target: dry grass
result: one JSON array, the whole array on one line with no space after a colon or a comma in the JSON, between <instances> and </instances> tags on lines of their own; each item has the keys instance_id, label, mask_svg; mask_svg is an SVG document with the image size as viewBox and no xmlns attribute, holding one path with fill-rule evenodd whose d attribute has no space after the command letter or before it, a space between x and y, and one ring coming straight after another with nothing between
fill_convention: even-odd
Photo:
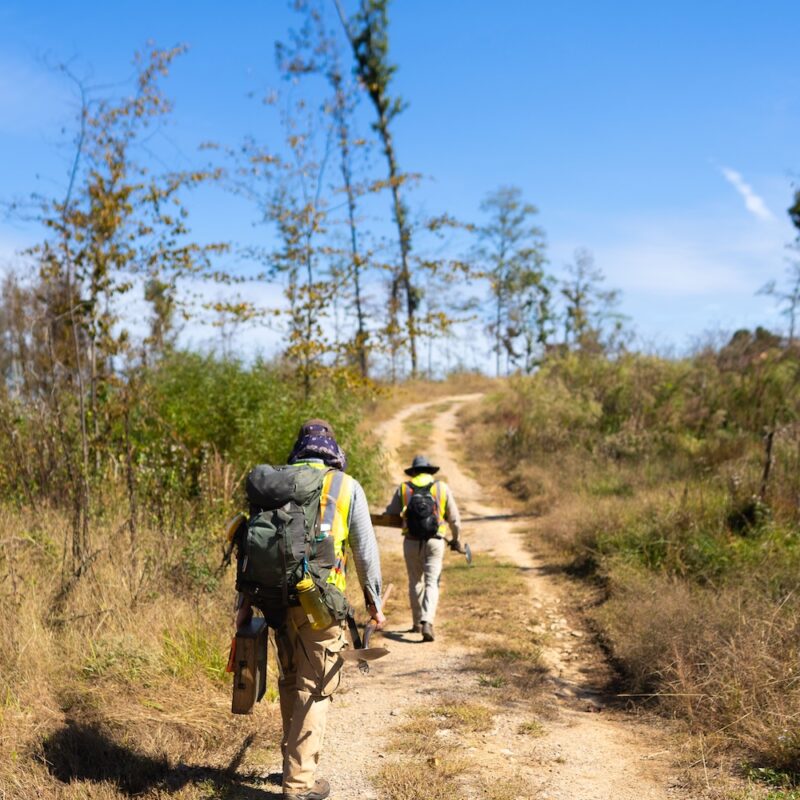
<instances>
[{"instance_id":1,"label":"dry grass","mask_svg":"<svg viewBox=\"0 0 800 800\"><path fill-rule=\"evenodd\" d=\"M528 711L538 712L542 701L538 687L544 672L539 657L538 643L530 621L519 609L529 606L525 580L517 567L500 563L487 556L477 555L473 567L468 567L462 559L447 555L442 580L441 615L446 633L471 647L472 653L463 664L476 678L474 694L469 697L450 698L411 711L407 722L396 729L389 743L400 759L389 763L374 777L375 785L388 800L425 800L441 798L476 797L509 800L527 796L524 782L512 778L496 781L483 779L459 753L466 748L483 746L482 736L493 729L496 714L507 714L509 702L518 708L527 703ZM405 568L401 557L383 560L384 576L404 592L406 584ZM538 722L530 721L525 731L529 736L541 729ZM393 600L387 612L392 614Z\"/></svg>"},{"instance_id":2,"label":"dry grass","mask_svg":"<svg viewBox=\"0 0 800 800\"><path fill-rule=\"evenodd\" d=\"M450 701L431 707L427 706L411 710L409 720L392 732L391 745L394 750L412 754L418 756L437 757L452 750L454 741L461 743L464 737L492 729L494 715L498 711L481 703L466 701Z\"/></svg>"},{"instance_id":3,"label":"dry grass","mask_svg":"<svg viewBox=\"0 0 800 800\"><path fill-rule=\"evenodd\" d=\"M442 758L432 758L425 760L409 760L405 758L401 761L387 764L378 772L375 778L376 787L381 790L386 800L451 800L460 796L467 770L467 762L461 757L452 755Z\"/></svg>"},{"instance_id":4,"label":"dry grass","mask_svg":"<svg viewBox=\"0 0 800 800\"><path fill-rule=\"evenodd\" d=\"M414 798L450 798L464 796L463 788L474 780L469 760L459 752L473 744L475 736L492 728L495 711L484 704L471 701L449 701L440 704L412 709L409 720L392 732L390 747L401 759L385 766L374 779L376 787L382 790L389 800L410 800Z\"/></svg>"},{"instance_id":5,"label":"dry grass","mask_svg":"<svg viewBox=\"0 0 800 800\"><path fill-rule=\"evenodd\" d=\"M757 762L794 774L800 759L800 734L796 728L800 712L800 682L797 675L799 647L800 617L797 607L774 603L765 598L748 596L753 587L702 588L663 578L634 575L627 576L598 615L632 681L632 689L646 695L653 692L661 706L688 719L694 729L703 731L712 750L734 741Z\"/></svg>"},{"instance_id":6,"label":"dry grass","mask_svg":"<svg viewBox=\"0 0 800 800\"><path fill-rule=\"evenodd\" d=\"M542 724L535 720L529 720L518 725L517 732L520 735L535 737L539 737L545 735L545 729Z\"/></svg>"},{"instance_id":7,"label":"dry grass","mask_svg":"<svg viewBox=\"0 0 800 800\"><path fill-rule=\"evenodd\" d=\"M626 678L629 698L688 721L687 729L702 737L705 759L746 761L761 770L773 770L787 786L752 789L752 796L790 797L800 777L800 682L797 677L800 625L800 593L797 525L778 507L760 517L750 515L761 469L758 440L753 447L699 454L709 462L705 470L692 473L686 460L673 459L668 451L643 460L605 457L566 440L556 454L530 449L510 465L513 488L531 509L544 514L531 526L537 549L572 576L589 577L597 605L591 616ZM508 414L496 416L493 410L504 402L509 413L510 398L490 399L465 415L470 451L505 468L502 443ZM764 782L764 772L756 772L752 780Z\"/></svg>"},{"instance_id":8,"label":"dry grass","mask_svg":"<svg viewBox=\"0 0 800 800\"><path fill-rule=\"evenodd\" d=\"M475 648L467 662L469 667L479 673L481 685L486 688L503 690L497 699L529 700L538 701L538 690L547 672L542 662L539 637L534 628L538 620L531 615L527 588L524 577L517 566L500 562L488 556L476 554L471 567L460 561L449 563L443 575L442 604L445 630L458 634L463 641Z\"/></svg>"},{"instance_id":9,"label":"dry grass","mask_svg":"<svg viewBox=\"0 0 800 800\"><path fill-rule=\"evenodd\" d=\"M61 513L31 515L5 510L2 521L5 536L21 543L13 551L3 550L5 582L0 583L0 785L4 799L36 797L49 800L90 797L115 800L135 794L153 798L168 795L187 800L226 795L247 797L261 756L277 743L279 716L276 704L262 703L251 718L231 716L229 678L223 673L230 639L231 575L215 592L170 592L171 580L154 569L149 573L142 558L139 574L132 578L127 538L118 535L120 526L109 520L102 540L106 543L90 571L57 606L54 602L59 586L60 556L59 539L65 523ZM139 531L141 543L156 552L160 532Z\"/></svg>"}]
</instances>

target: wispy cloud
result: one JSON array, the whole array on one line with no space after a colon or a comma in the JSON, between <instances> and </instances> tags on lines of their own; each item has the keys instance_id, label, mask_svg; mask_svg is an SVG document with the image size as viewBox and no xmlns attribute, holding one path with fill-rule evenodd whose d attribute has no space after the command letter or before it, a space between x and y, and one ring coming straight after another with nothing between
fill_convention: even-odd
<instances>
[{"instance_id":1,"label":"wispy cloud","mask_svg":"<svg viewBox=\"0 0 800 800\"><path fill-rule=\"evenodd\" d=\"M738 171L728 167L719 167L723 176L734 188L739 193L743 200L746 208L751 214L762 220L770 220L774 218L762 197L757 194Z\"/></svg>"}]
</instances>

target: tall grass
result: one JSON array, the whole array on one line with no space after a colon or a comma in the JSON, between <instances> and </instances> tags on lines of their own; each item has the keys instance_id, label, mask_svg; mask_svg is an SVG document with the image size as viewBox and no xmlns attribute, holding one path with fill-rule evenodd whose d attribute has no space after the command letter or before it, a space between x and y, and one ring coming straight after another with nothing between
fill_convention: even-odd
<instances>
[{"instance_id":1,"label":"tall grass","mask_svg":"<svg viewBox=\"0 0 800 800\"><path fill-rule=\"evenodd\" d=\"M491 453L507 474L507 483L531 506L547 515L538 528L556 552L565 554L565 567L596 582L605 597L594 619L628 681L629 692L687 720L707 741L742 752L758 767L800 775L800 681L797 675L800 621L800 354L762 334L738 333L727 347L678 362L628 354L615 361L571 355L551 362L534 377L515 379L487 400L469 422L473 446Z\"/></svg>"},{"instance_id":2,"label":"tall grass","mask_svg":"<svg viewBox=\"0 0 800 800\"><path fill-rule=\"evenodd\" d=\"M265 363L248 366L190 354L175 354L139 379L126 430L109 429L93 480L87 562L80 577L72 572L68 549L71 507L59 484L66 467L48 447L51 420L36 424L44 408L27 408L9 397L0 401L1 437L18 445L19 458L5 457L0 468L0 794L5 798L121 798L134 794L155 797L173 793L187 800L211 796L259 795L266 758L276 760L280 722L276 703L261 702L252 718L230 715L230 677L224 673L232 631L233 574L221 568L223 521L243 504L242 477L253 463L284 463L303 417L320 416L330 419L351 459L350 470L369 488L381 480L379 452L358 429L360 413L371 392L342 383L334 376L322 379L312 400L300 398L290 376Z\"/></svg>"}]
</instances>

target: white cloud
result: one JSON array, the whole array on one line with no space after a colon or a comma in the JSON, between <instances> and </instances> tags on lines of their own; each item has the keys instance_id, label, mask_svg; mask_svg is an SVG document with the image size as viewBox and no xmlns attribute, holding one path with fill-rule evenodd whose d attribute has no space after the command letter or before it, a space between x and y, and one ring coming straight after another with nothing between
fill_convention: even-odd
<instances>
[{"instance_id":1,"label":"white cloud","mask_svg":"<svg viewBox=\"0 0 800 800\"><path fill-rule=\"evenodd\" d=\"M763 324L779 329L783 323L776 315L772 300L755 294L769 280L781 276L786 253L786 244L794 235L788 217L775 217L763 224L743 224L739 216L715 205L660 214L640 214L599 219L593 235L585 239L606 276L607 286L622 289L622 311L630 316L633 324L647 340L680 342L711 327L729 330ZM555 267L571 259L576 240L555 240L550 250Z\"/></svg>"},{"instance_id":2,"label":"white cloud","mask_svg":"<svg viewBox=\"0 0 800 800\"><path fill-rule=\"evenodd\" d=\"M762 197L757 194L750 185L746 182L741 174L737 171L728 167L719 167L723 176L734 188L740 195L744 201L746 209L753 215L762 220L770 220L774 217Z\"/></svg>"},{"instance_id":3,"label":"white cloud","mask_svg":"<svg viewBox=\"0 0 800 800\"><path fill-rule=\"evenodd\" d=\"M701 296L722 292L751 292L751 282L738 266L726 260L723 254L696 242L662 241L633 241L628 244L597 248L598 263L605 271L611 285L619 286L625 292L649 293L656 297L684 298Z\"/></svg>"}]
</instances>

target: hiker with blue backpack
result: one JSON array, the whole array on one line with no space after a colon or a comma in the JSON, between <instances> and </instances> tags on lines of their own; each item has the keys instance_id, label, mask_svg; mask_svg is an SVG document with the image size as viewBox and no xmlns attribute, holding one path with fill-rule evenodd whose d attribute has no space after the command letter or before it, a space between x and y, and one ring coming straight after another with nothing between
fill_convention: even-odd
<instances>
[{"instance_id":1,"label":"hiker with blue backpack","mask_svg":"<svg viewBox=\"0 0 800 800\"><path fill-rule=\"evenodd\" d=\"M343 662L340 654L345 646L345 622L353 614L345 595L346 569L349 545L368 612L378 629L386 623L381 608L381 573L378 547L364 490L356 480L345 472L347 463L331 426L325 420L311 419L302 426L286 466L274 468L265 464L253 469L246 480L250 516L241 525L237 540L238 629L250 621L254 606L262 612L268 626L274 629L280 667L278 686L283 729L283 800L325 800L331 791L327 780L314 778L321 751L331 696L339 687Z\"/></svg>"},{"instance_id":2,"label":"hiker with blue backpack","mask_svg":"<svg viewBox=\"0 0 800 800\"><path fill-rule=\"evenodd\" d=\"M384 513L388 515L400 515L402 523L404 557L408 575L409 597L412 613L412 633L421 633L423 642L434 641L433 625L438 604L440 579L448 525L451 533L451 538L448 543L451 549L460 552L460 520L458 508L452 492L446 483L433 477L440 470L423 455L417 455L405 472L411 478L399 486Z\"/></svg>"}]
</instances>

